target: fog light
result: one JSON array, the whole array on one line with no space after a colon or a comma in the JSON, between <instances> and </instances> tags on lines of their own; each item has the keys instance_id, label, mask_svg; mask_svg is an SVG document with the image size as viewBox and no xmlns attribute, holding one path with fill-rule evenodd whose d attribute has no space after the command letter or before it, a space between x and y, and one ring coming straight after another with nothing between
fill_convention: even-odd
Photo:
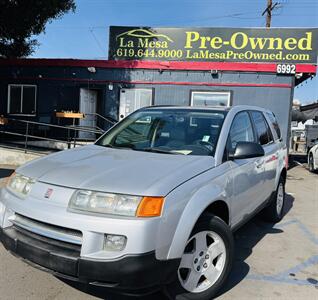
<instances>
[{"instance_id":1,"label":"fog light","mask_svg":"<svg viewBox=\"0 0 318 300\"><path fill-rule=\"evenodd\" d=\"M123 251L126 245L127 239L125 236L117 235L105 235L104 244L104 250L109 251Z\"/></svg>"}]
</instances>

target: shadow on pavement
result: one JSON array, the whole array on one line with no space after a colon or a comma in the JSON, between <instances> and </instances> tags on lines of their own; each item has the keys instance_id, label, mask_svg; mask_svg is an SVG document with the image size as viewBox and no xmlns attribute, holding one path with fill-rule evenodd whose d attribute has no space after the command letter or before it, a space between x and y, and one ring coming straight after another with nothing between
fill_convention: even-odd
<instances>
[{"instance_id":1,"label":"shadow on pavement","mask_svg":"<svg viewBox=\"0 0 318 300\"><path fill-rule=\"evenodd\" d=\"M299 165L299 163L305 165L307 165L307 155L303 153L299 154L291 154L289 157L289 170Z\"/></svg>"},{"instance_id":2,"label":"shadow on pavement","mask_svg":"<svg viewBox=\"0 0 318 300\"><path fill-rule=\"evenodd\" d=\"M74 288L91 295L101 299L110 300L142 300L163 300L167 299L165 295L160 292L153 294L141 297L142 296L128 296L118 295L114 293L105 288L93 286L89 286L78 283L79 282L70 281L66 279L58 278L58 279Z\"/></svg>"},{"instance_id":3,"label":"shadow on pavement","mask_svg":"<svg viewBox=\"0 0 318 300\"><path fill-rule=\"evenodd\" d=\"M262 220L261 216L261 212L235 232L234 236L235 240L235 259L233 265L233 267L228 280L226 284L222 290L218 293L218 297L219 296L225 293L233 288L243 280L249 272L250 266L244 261L252 254L254 246L258 244L266 235L271 234L280 234L285 232L281 229L274 228L275 223L268 223ZM294 198L293 196L286 194L284 209L284 216L287 215L293 206Z\"/></svg>"}]
</instances>

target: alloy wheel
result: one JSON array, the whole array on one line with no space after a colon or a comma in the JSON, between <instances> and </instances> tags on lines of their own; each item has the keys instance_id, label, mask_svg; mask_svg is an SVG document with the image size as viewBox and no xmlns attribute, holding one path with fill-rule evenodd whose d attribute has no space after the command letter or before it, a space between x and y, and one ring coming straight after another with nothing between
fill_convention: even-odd
<instances>
[{"instance_id":1,"label":"alloy wheel","mask_svg":"<svg viewBox=\"0 0 318 300\"><path fill-rule=\"evenodd\" d=\"M203 231L194 235L189 239L178 270L178 276L182 287L186 290L192 293L200 293L205 291L212 287L219 278L224 270L226 259L226 248L223 239L216 233L212 231Z\"/></svg>"},{"instance_id":2,"label":"alloy wheel","mask_svg":"<svg viewBox=\"0 0 318 300\"><path fill-rule=\"evenodd\" d=\"M277 214L280 215L282 211L284 202L284 188L283 183L280 183L278 188L277 195L276 206Z\"/></svg>"}]
</instances>

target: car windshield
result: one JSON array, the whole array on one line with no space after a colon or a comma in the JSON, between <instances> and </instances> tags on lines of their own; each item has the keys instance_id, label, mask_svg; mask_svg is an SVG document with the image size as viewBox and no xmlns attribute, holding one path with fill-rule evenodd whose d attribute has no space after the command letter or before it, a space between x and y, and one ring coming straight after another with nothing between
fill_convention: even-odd
<instances>
[{"instance_id":1,"label":"car windshield","mask_svg":"<svg viewBox=\"0 0 318 300\"><path fill-rule=\"evenodd\" d=\"M130 115L100 138L96 143L97 145L114 148L121 148L139 151L186 155L214 155L214 153L221 128L225 117L226 111L211 110L169 109L161 109L149 109L138 111Z\"/></svg>"}]
</instances>

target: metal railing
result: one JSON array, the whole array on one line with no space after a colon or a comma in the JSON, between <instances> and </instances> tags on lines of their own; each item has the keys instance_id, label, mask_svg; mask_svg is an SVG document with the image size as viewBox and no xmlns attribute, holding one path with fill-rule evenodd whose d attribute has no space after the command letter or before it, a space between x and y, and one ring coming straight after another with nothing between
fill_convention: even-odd
<instances>
[{"instance_id":1,"label":"metal railing","mask_svg":"<svg viewBox=\"0 0 318 300\"><path fill-rule=\"evenodd\" d=\"M99 124L100 123L99 120L103 121L101 122L106 122L108 128L112 127L112 126L118 122L118 121L112 118L108 117L106 117L98 113L85 113L85 116L94 116L96 123L94 124ZM103 130L102 128L96 125L95 126L95 128L98 130Z\"/></svg>"},{"instance_id":2,"label":"metal railing","mask_svg":"<svg viewBox=\"0 0 318 300\"><path fill-rule=\"evenodd\" d=\"M116 120L109 117L104 117L106 116L101 115L98 113L85 113L85 115L92 115L96 117L97 118L103 119L105 121L113 125L117 123L117 121Z\"/></svg>"},{"instance_id":3,"label":"metal railing","mask_svg":"<svg viewBox=\"0 0 318 300\"><path fill-rule=\"evenodd\" d=\"M75 147L82 144L77 142L80 140L87 143L92 140L83 138L81 139L77 138L77 132L84 132L91 133L97 135L102 135L105 131L101 129L97 129L87 128L76 126L67 126L44 123L26 120L22 120L11 118L6 118L7 122L5 125L0 125L0 134L4 135L21 137L24 145L24 150L26 154L29 145L30 147L30 139L47 141L59 143L66 143L68 148ZM60 129L64 131L63 138L55 138L37 135L32 133L31 129L31 125L42 127L52 128L56 129ZM13 127L20 130L13 131L8 128ZM38 127L37 131L41 131ZM42 148L47 148L45 147L39 146ZM22 124L22 129L20 128ZM17 125L19 126L12 126Z\"/></svg>"}]
</instances>

